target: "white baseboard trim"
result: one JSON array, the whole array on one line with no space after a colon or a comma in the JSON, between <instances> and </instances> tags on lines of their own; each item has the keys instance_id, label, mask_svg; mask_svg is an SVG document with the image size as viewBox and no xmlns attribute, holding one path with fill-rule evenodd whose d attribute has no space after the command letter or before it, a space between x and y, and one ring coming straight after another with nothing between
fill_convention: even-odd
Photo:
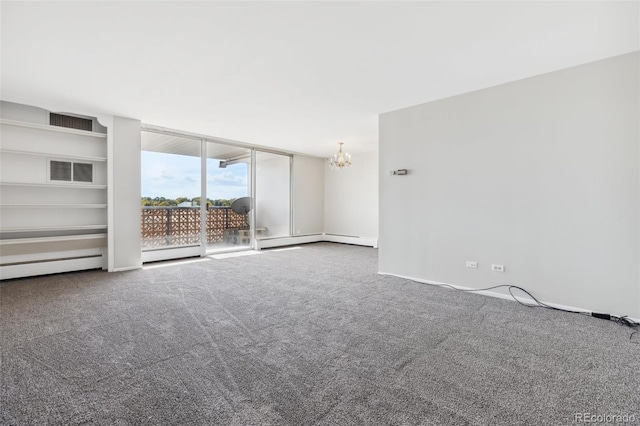
<instances>
[{"instance_id":1,"label":"white baseboard trim","mask_svg":"<svg viewBox=\"0 0 640 426\"><path fill-rule=\"evenodd\" d=\"M132 266L115 268L108 272L121 272L139 269L143 268L142 267L142 265L138 266Z\"/></svg>"},{"instance_id":2,"label":"white baseboard trim","mask_svg":"<svg viewBox=\"0 0 640 426\"><path fill-rule=\"evenodd\" d=\"M203 249L199 246L187 246L185 247L180 247L163 249L146 251L142 251L142 261L143 263L175 259L188 257L203 256Z\"/></svg>"},{"instance_id":3,"label":"white baseboard trim","mask_svg":"<svg viewBox=\"0 0 640 426\"><path fill-rule=\"evenodd\" d=\"M83 258L38 262L4 266L0 267L0 280L42 275L90 269L102 269L104 264L103 256L96 256Z\"/></svg>"},{"instance_id":4,"label":"white baseboard trim","mask_svg":"<svg viewBox=\"0 0 640 426\"><path fill-rule=\"evenodd\" d=\"M286 246L298 244L302 244L323 241L323 234L315 234L313 235L293 236L280 238L260 239L256 239L256 250Z\"/></svg>"},{"instance_id":5,"label":"white baseboard trim","mask_svg":"<svg viewBox=\"0 0 640 426\"><path fill-rule=\"evenodd\" d=\"M323 241L328 242L342 243L372 247L377 249L378 240L374 238L369 238L363 237L332 234L313 234L311 235L295 236L257 240L257 250L271 248L300 244L319 242Z\"/></svg>"},{"instance_id":6,"label":"white baseboard trim","mask_svg":"<svg viewBox=\"0 0 640 426\"><path fill-rule=\"evenodd\" d=\"M354 236L350 236L333 234L322 234L322 241L342 243L365 246L376 248L378 247L378 240L375 238L370 238Z\"/></svg>"},{"instance_id":7,"label":"white baseboard trim","mask_svg":"<svg viewBox=\"0 0 640 426\"><path fill-rule=\"evenodd\" d=\"M447 283L407 276L400 275L391 273L387 273L379 271L378 274L381 275L392 276L417 282L431 285L442 286L440 285L450 286L456 289L463 290L475 290L475 288L456 285ZM595 312L592 310L571 306L540 300L543 303L555 308L573 311L588 313ZM508 294L488 290L490 291L473 291L473 293L512 301L516 302L510 294ZM525 303L535 304L535 301L528 297L516 294L519 300ZM640 319L630 317L626 317L633 321L640 322ZM625 314L614 314L616 313L610 315L622 316Z\"/></svg>"}]
</instances>

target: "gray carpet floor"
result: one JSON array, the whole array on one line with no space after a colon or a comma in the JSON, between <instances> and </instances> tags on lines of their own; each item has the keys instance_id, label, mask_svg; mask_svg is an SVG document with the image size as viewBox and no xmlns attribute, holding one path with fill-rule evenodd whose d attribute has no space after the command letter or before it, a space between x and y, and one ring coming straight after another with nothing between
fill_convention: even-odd
<instances>
[{"instance_id":1,"label":"gray carpet floor","mask_svg":"<svg viewBox=\"0 0 640 426\"><path fill-rule=\"evenodd\" d=\"M266 425L350 425L354 424L497 425L573 424L575 413L628 416L640 424L640 346L629 339L630 330L614 323L584 316L524 307L514 302L440 288L377 274L377 249L321 242L284 251L264 251L259 255L203 260L120 273L93 271L7 281L0 284L2 341L0 422L4 425L79 424L124 425Z\"/></svg>"}]
</instances>

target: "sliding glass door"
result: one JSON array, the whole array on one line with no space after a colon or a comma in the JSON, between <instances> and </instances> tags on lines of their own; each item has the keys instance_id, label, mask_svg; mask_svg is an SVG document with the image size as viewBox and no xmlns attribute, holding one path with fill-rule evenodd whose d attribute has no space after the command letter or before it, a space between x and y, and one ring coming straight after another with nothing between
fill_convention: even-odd
<instances>
[{"instance_id":1,"label":"sliding glass door","mask_svg":"<svg viewBox=\"0 0 640 426\"><path fill-rule=\"evenodd\" d=\"M200 141L196 140L147 132L142 132L141 195L141 226L143 250L162 249L191 246L198 246L200 242L200 220L199 203L201 191Z\"/></svg>"},{"instance_id":2,"label":"sliding glass door","mask_svg":"<svg viewBox=\"0 0 640 426\"><path fill-rule=\"evenodd\" d=\"M291 156L260 151L246 147L200 139L189 135L182 136L160 130L142 131L142 170L141 225L143 261L159 260L255 247L254 240L290 236L290 178Z\"/></svg>"},{"instance_id":3,"label":"sliding glass door","mask_svg":"<svg viewBox=\"0 0 640 426\"><path fill-rule=\"evenodd\" d=\"M250 249L251 241L250 213L251 209L250 187L251 178L251 149L211 142L206 142L206 190L207 198L206 221L206 248L208 252L241 248Z\"/></svg>"}]
</instances>

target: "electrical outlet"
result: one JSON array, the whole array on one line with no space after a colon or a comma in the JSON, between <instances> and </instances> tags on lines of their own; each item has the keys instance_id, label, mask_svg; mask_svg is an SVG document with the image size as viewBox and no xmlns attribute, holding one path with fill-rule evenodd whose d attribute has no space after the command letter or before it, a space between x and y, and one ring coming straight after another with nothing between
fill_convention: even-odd
<instances>
[{"instance_id":1,"label":"electrical outlet","mask_svg":"<svg viewBox=\"0 0 640 426\"><path fill-rule=\"evenodd\" d=\"M505 269L504 265L502 265L492 264L491 270L495 272L504 272L505 270Z\"/></svg>"},{"instance_id":2,"label":"electrical outlet","mask_svg":"<svg viewBox=\"0 0 640 426\"><path fill-rule=\"evenodd\" d=\"M477 268L478 266L477 262L475 261L466 261L466 267L471 268Z\"/></svg>"}]
</instances>

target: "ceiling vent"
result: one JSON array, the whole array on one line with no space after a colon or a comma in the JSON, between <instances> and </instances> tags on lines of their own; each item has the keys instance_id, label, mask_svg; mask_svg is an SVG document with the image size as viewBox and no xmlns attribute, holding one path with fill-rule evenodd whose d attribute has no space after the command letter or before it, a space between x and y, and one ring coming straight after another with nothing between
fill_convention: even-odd
<instances>
[{"instance_id":1,"label":"ceiling vent","mask_svg":"<svg viewBox=\"0 0 640 426\"><path fill-rule=\"evenodd\" d=\"M50 125L55 126L70 128L87 131L93 131L93 121L90 119L71 116L53 113L50 113Z\"/></svg>"}]
</instances>

